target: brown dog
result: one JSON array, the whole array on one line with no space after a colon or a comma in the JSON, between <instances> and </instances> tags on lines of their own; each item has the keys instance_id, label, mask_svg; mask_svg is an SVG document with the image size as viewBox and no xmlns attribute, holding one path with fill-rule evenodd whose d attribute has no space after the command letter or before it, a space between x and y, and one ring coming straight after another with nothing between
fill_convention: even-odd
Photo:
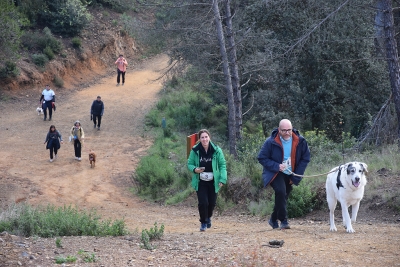
<instances>
[{"instance_id":1,"label":"brown dog","mask_svg":"<svg viewBox=\"0 0 400 267\"><path fill-rule=\"evenodd\" d=\"M89 159L91 167L92 168L96 167L95 166L96 158L96 154L92 151L90 151L89 155Z\"/></svg>"}]
</instances>

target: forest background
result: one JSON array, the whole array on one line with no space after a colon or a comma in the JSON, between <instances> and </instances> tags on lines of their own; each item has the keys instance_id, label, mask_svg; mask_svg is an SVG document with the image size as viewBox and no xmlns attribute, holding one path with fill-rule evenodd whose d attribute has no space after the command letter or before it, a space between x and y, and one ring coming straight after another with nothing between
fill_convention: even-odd
<instances>
[{"instance_id":1,"label":"forest background","mask_svg":"<svg viewBox=\"0 0 400 267\"><path fill-rule=\"evenodd\" d=\"M398 112L399 61L398 54L399 47L400 3L396 1L294 1L178 1L82 0L35 0L25 1L1 0L0 5L0 71L2 90L17 80L20 74L18 60L25 54L38 69L45 68L54 58L67 58L62 49L67 40L78 52L84 41L79 36L91 19L90 8L109 8L122 14L113 22L121 35L127 35L135 39L144 48L141 52L143 57L166 52L170 57L170 68L164 73L167 78L161 100L147 117L147 126L158 129L162 118L166 120L165 127L156 132L155 143L148 156L143 158L132 178L136 185L134 191L146 198L169 204L180 202L194 196L188 182L190 175L186 168L186 146L180 140L202 128L210 128L213 140L226 149L230 179L229 186L222 191L218 206L221 211L241 204L252 213L266 215L271 211L270 199L273 192L262 190L260 166L255 158L264 140L283 118L289 118L293 124L308 140L313 158L307 173L321 173L349 160L374 161L373 171L384 168L398 172L396 163L382 163L382 151L393 160L399 135ZM321 205L324 200L322 180L306 181L294 191L290 213L291 217L300 216ZM400 200L395 192L384 196L384 200L394 209L399 209ZM63 78L56 75L50 79L58 86L63 87ZM25 82L16 86L29 86L29 81ZM392 30L391 34L386 33L387 27Z\"/></svg>"}]
</instances>

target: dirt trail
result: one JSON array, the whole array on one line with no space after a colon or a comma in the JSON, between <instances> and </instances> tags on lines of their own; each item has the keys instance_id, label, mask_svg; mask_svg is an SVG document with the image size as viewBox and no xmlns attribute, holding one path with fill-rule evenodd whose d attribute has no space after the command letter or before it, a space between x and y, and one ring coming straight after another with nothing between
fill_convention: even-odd
<instances>
[{"instance_id":1,"label":"dirt trail","mask_svg":"<svg viewBox=\"0 0 400 267\"><path fill-rule=\"evenodd\" d=\"M165 225L165 235L157 250L152 252L142 249L126 241L111 238L101 243L97 238L79 239L65 237L65 250L70 249L70 254L82 247L93 251L81 242L93 243L94 250L103 259L102 266L202 266L393 266L399 266L400 225L384 223L378 220L370 221L361 218L354 226L356 234L347 234L342 228L336 233L329 233L328 214L320 221L305 219L290 220L293 229L283 231L271 229L265 220L245 215L215 215L212 228L203 233L198 232L199 225L196 207L166 207L142 201L128 191L132 185L131 176L138 162L152 143L143 126L144 116L155 103L162 84L155 80L167 63L167 56L158 56L129 71L124 86L116 86L115 76L102 79L98 84L81 90L56 89L57 111L53 114L53 122L43 121L35 112L41 89L36 93L0 102L0 204L25 201L32 204L75 205L80 208L96 208L97 212L106 218L117 219L124 218L129 230L149 228L156 222ZM68 141L68 133L75 120L80 120L86 135L82 163L74 160L73 146ZM43 143L47 132L52 123L63 135L65 141L59 152L59 157L54 163L49 163L49 154ZM50 240L47 245L30 243L32 254L36 245L41 252L34 255L43 263L26 266L52 266L54 254L54 242ZM97 95L101 95L105 108L101 130L94 129L90 117L90 105ZM87 157L89 149L94 149L98 156L96 167L91 170ZM278 249L265 246L272 239L285 240L284 246ZM118 257L105 261L112 253L118 253ZM336 216L340 218L339 210Z\"/></svg>"}]
</instances>

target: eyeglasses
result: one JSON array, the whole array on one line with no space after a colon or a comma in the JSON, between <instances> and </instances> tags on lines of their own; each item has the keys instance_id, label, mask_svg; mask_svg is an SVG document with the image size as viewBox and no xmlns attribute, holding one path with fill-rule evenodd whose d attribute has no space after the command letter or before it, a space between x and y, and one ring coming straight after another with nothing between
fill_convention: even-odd
<instances>
[{"instance_id":1,"label":"eyeglasses","mask_svg":"<svg viewBox=\"0 0 400 267\"><path fill-rule=\"evenodd\" d=\"M289 133L293 130L291 129L281 129L280 131L283 133Z\"/></svg>"}]
</instances>

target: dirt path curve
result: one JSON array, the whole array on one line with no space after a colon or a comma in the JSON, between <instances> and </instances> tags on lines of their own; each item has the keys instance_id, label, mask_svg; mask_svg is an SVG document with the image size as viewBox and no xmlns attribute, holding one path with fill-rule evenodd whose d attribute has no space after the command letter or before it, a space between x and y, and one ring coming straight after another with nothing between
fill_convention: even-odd
<instances>
[{"instance_id":1,"label":"dirt path curve","mask_svg":"<svg viewBox=\"0 0 400 267\"><path fill-rule=\"evenodd\" d=\"M199 225L196 207L166 207L142 201L128 191L132 184L131 177L140 158L152 144L143 126L144 117L155 102L162 85L155 80L167 63L167 56L159 56L147 61L127 74L126 85L117 87L114 76L103 79L95 85L81 90L55 90L58 110L54 113L52 122L44 121L42 116L37 116L34 111L40 92L0 102L0 204L25 201L32 204L75 205L80 208L95 208L104 218L119 219L124 218L130 231L148 229L156 222L165 225L165 235L155 251L142 250L138 240L115 238L87 238L65 237L63 250L56 253L73 254L80 249L95 252L100 259L100 265L77 265L82 266L298 266L395 266L399 264L400 230L398 224L389 224L378 221L366 221L361 218L355 226L356 234L347 234L342 228L336 233L329 232L328 213L322 222L305 219L291 220L292 229L283 231L271 229L265 220L245 215L230 216L226 215L215 216L212 228L203 233L198 232ZM55 254L54 241L44 239L40 241L29 239L27 247L35 259L26 261L28 266L53 266ZM52 123L63 133L65 141L59 152L59 157L54 163L49 163L49 155L43 143L46 133ZM76 119L81 121L86 136L82 163L74 160L73 146L68 141L68 132ZM94 130L90 117L90 105L97 95L101 95L105 108L101 131ZM96 151L98 159L95 169L91 169L87 157L89 148ZM272 239L285 240L284 246L278 249L265 246ZM339 212L335 215L340 218Z\"/></svg>"}]
</instances>

